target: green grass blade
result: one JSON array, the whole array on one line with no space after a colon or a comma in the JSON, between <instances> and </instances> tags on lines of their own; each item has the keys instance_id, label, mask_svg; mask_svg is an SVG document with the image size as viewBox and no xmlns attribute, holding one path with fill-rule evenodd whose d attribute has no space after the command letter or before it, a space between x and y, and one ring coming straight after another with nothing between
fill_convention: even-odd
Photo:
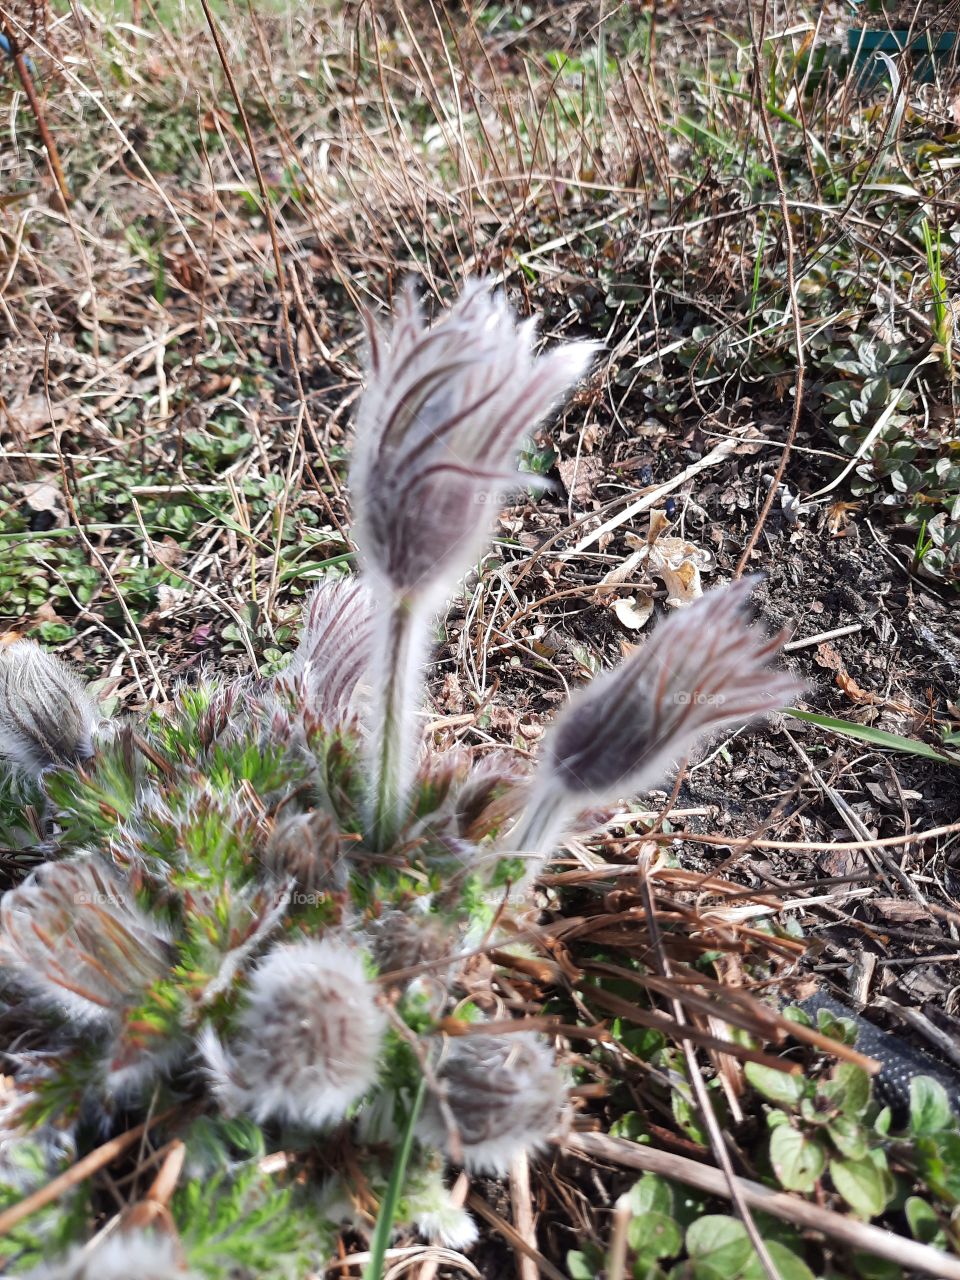
<instances>
[{"instance_id":1,"label":"green grass blade","mask_svg":"<svg viewBox=\"0 0 960 1280\"><path fill-rule=\"evenodd\" d=\"M421 1077L400 1146L397 1152L387 1189L380 1208L371 1244L371 1257L363 1273L363 1280L382 1280L385 1257L404 1182L405 1175L414 1139L414 1131L425 1096L426 1080Z\"/></svg>"},{"instance_id":2,"label":"green grass blade","mask_svg":"<svg viewBox=\"0 0 960 1280\"><path fill-rule=\"evenodd\" d=\"M321 561L312 561L296 565L281 572L278 579L283 582L314 576L319 577L324 576L328 569L341 566L350 563L354 558L354 552L350 551L333 556Z\"/></svg>"},{"instance_id":3,"label":"green grass blade","mask_svg":"<svg viewBox=\"0 0 960 1280\"><path fill-rule=\"evenodd\" d=\"M869 726L786 707L786 714L836 733L865 742L871 745L944 763L960 764L960 754L939 749L919 740L895 734Z\"/></svg>"}]
</instances>

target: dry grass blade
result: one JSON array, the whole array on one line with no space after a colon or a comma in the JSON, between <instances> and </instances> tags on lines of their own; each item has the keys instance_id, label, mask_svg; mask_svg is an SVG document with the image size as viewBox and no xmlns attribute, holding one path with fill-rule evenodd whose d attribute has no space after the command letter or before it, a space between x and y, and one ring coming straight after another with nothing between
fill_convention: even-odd
<instances>
[{"instance_id":1,"label":"dry grass blade","mask_svg":"<svg viewBox=\"0 0 960 1280\"><path fill-rule=\"evenodd\" d=\"M532 1262L548 1280L566 1280L565 1275L537 1250L531 1247L518 1230L504 1219L476 1192L470 1192L467 1197L467 1205L513 1248L516 1252Z\"/></svg>"}]
</instances>

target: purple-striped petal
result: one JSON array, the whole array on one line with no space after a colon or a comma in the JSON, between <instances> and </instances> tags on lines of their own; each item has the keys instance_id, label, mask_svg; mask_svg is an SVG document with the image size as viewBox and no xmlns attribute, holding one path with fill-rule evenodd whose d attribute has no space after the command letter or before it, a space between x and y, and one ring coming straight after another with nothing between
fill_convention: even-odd
<instances>
[{"instance_id":1,"label":"purple-striped petal","mask_svg":"<svg viewBox=\"0 0 960 1280\"><path fill-rule=\"evenodd\" d=\"M785 636L769 636L760 629L747 626L745 611L755 581L745 580L707 594L689 608L676 612L656 629L651 639L619 667L595 679L561 716L545 745L545 768L567 793L587 801L613 796L624 787L639 791L661 782L673 763L685 757L703 733L726 726L740 725L786 704L802 687L789 673L769 664Z\"/></svg>"},{"instance_id":2,"label":"purple-striped petal","mask_svg":"<svg viewBox=\"0 0 960 1280\"><path fill-rule=\"evenodd\" d=\"M390 333L381 332L369 319L368 380L358 415L352 478L356 538L371 574L393 590L415 600L434 595L453 584L480 553L495 509L517 482L516 457L520 441L563 399L588 368L597 344L571 342L542 357L533 356L535 322L518 323L501 295L491 295L485 281L468 284L456 303L433 327L427 327L420 306L409 289L400 297Z\"/></svg>"}]
</instances>

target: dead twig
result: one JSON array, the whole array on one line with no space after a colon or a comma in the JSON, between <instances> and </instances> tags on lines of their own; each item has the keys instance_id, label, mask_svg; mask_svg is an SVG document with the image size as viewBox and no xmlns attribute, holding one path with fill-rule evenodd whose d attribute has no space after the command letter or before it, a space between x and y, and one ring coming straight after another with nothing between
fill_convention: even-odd
<instances>
[{"instance_id":1,"label":"dead twig","mask_svg":"<svg viewBox=\"0 0 960 1280\"><path fill-rule=\"evenodd\" d=\"M17 36L2 14L0 14L0 32L8 43L10 56L14 63L32 113L34 118L65 208L69 206L72 198L65 176L57 147L48 125L30 73L29 65L20 45Z\"/></svg>"},{"instance_id":2,"label":"dead twig","mask_svg":"<svg viewBox=\"0 0 960 1280\"><path fill-rule=\"evenodd\" d=\"M508 1242L514 1250L532 1260L539 1269L541 1275L551 1280L567 1280L566 1276L537 1250L531 1247L516 1228L507 1222L476 1192L470 1192L467 1198L467 1205L477 1216L481 1218Z\"/></svg>"},{"instance_id":3,"label":"dead twig","mask_svg":"<svg viewBox=\"0 0 960 1280\"><path fill-rule=\"evenodd\" d=\"M63 1173L19 1202L0 1214L0 1237L7 1234L22 1221L59 1198L105 1167L144 1136L151 1127L161 1123L175 1113L178 1108L172 1108L158 1116L135 1127L103 1144L78 1161Z\"/></svg>"},{"instance_id":4,"label":"dead twig","mask_svg":"<svg viewBox=\"0 0 960 1280\"><path fill-rule=\"evenodd\" d=\"M890 1261L907 1271L918 1271L942 1280L960 1280L960 1261L928 1245L920 1244L880 1228L820 1207L792 1195L774 1191L754 1181L738 1177L736 1181L742 1198L750 1207L807 1229L819 1232L854 1250L860 1250ZM562 1145L567 1151L673 1179L713 1195L729 1198L731 1193L726 1175L720 1170L683 1156L596 1133L568 1135Z\"/></svg>"},{"instance_id":5,"label":"dead twig","mask_svg":"<svg viewBox=\"0 0 960 1280\"><path fill-rule=\"evenodd\" d=\"M526 1154L522 1154L513 1161L510 1171L510 1184L511 1204L515 1226L529 1246L534 1255L537 1251L537 1239L533 1208L529 1161ZM537 1280L538 1269L533 1256L521 1252L516 1255L518 1280Z\"/></svg>"},{"instance_id":6,"label":"dead twig","mask_svg":"<svg viewBox=\"0 0 960 1280\"><path fill-rule=\"evenodd\" d=\"M703 1078L685 1008L677 988L668 995L674 1016L681 1028L680 1041L687 1064L689 1078L699 1111L706 1127L711 1149L721 1167L729 1195L763 1269L769 1280L780 1280L780 1275L753 1217L734 1170L725 1135L721 1129ZM672 980L672 969L659 929L648 872L650 857L646 856L640 882L653 952L664 983ZM647 852L656 854L656 847L651 845Z\"/></svg>"}]
</instances>

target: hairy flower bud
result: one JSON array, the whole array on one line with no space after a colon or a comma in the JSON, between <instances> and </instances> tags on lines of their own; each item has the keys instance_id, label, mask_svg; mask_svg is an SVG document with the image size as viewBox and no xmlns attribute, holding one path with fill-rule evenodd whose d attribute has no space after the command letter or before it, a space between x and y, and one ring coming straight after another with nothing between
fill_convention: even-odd
<instances>
[{"instance_id":1,"label":"hairy flower bud","mask_svg":"<svg viewBox=\"0 0 960 1280\"><path fill-rule=\"evenodd\" d=\"M597 345L589 342L566 343L542 357L534 357L535 320L518 325L501 294L491 296L486 282L470 281L453 307L429 328L410 288L399 299L392 329L384 334L368 319L368 381L359 407L351 476L357 545L378 606L371 634L370 669L373 678L368 746L371 779L366 836L379 852L393 845L410 814L410 791L419 737L416 716L433 613L445 594L478 557L505 491L518 487L517 457L521 441L569 392L588 367Z\"/></svg>"},{"instance_id":2,"label":"hairy flower bud","mask_svg":"<svg viewBox=\"0 0 960 1280\"><path fill-rule=\"evenodd\" d=\"M359 408L351 477L357 542L366 558L366 571L408 599L448 587L471 565L481 547L503 491L517 485L516 454L522 440L584 374L598 346L591 342L566 343L542 357L533 356L536 321L517 324L502 294L490 295L488 282L470 281L453 307L429 328L411 288L401 294L390 333L381 332L368 317L368 380Z\"/></svg>"},{"instance_id":3,"label":"hairy flower bud","mask_svg":"<svg viewBox=\"0 0 960 1280\"><path fill-rule=\"evenodd\" d=\"M438 961L446 957L454 958L457 948L457 940L450 927L434 916L415 911L389 910L370 925L372 955L380 973L386 975Z\"/></svg>"},{"instance_id":4,"label":"hairy flower bud","mask_svg":"<svg viewBox=\"0 0 960 1280\"><path fill-rule=\"evenodd\" d=\"M407 1180L404 1190L404 1201L407 1218L415 1224L421 1236L446 1248L462 1251L473 1245L478 1237L477 1225L466 1209L455 1203L444 1181L442 1160L434 1156L429 1163L408 1169Z\"/></svg>"},{"instance_id":5,"label":"hairy flower bud","mask_svg":"<svg viewBox=\"0 0 960 1280\"><path fill-rule=\"evenodd\" d=\"M290 663L276 678L279 688L296 690L306 711L316 717L326 728L331 729L354 717L358 709L360 686L368 667L372 611L369 596L363 584L354 578L323 582L312 594L304 610L301 639Z\"/></svg>"},{"instance_id":6,"label":"hairy flower bud","mask_svg":"<svg viewBox=\"0 0 960 1280\"><path fill-rule=\"evenodd\" d=\"M437 1097L429 1096L417 1128L420 1139L456 1155L468 1170L505 1175L516 1156L541 1150L558 1125L567 1096L567 1085L548 1045L533 1033L521 1032L505 1035L469 1035L449 1041L436 1067L436 1077L444 1089L449 1113L457 1128L453 1134Z\"/></svg>"},{"instance_id":7,"label":"hairy flower bud","mask_svg":"<svg viewBox=\"0 0 960 1280\"><path fill-rule=\"evenodd\" d=\"M349 1109L375 1083L385 1015L377 1003L377 990L365 974L362 953L339 941L325 939L279 947L271 952L252 974L247 1003L226 1048L208 1028L201 1037L200 1048L216 1092L227 1111L248 1113L260 1123L276 1118L316 1129L345 1119Z\"/></svg>"},{"instance_id":8,"label":"hairy flower bud","mask_svg":"<svg viewBox=\"0 0 960 1280\"><path fill-rule=\"evenodd\" d=\"M349 866L345 856L346 846L341 837L336 820L326 810L318 809L308 813L295 813L278 818L269 837L261 859L266 870L280 880L294 880L298 892L312 894L345 888Z\"/></svg>"},{"instance_id":9,"label":"hairy flower bud","mask_svg":"<svg viewBox=\"0 0 960 1280\"><path fill-rule=\"evenodd\" d=\"M105 866L92 859L80 861L44 863L19 887L6 893L0 902L0 964L11 969L18 983L38 996L80 1018L96 1020L110 1019L138 1000L152 983L168 973L170 958L169 944L150 920L136 907L131 895Z\"/></svg>"},{"instance_id":10,"label":"hairy flower bud","mask_svg":"<svg viewBox=\"0 0 960 1280\"><path fill-rule=\"evenodd\" d=\"M506 751L496 751L479 757L467 750L458 749L427 754L414 783L415 812L420 815L407 833L409 839L416 839L424 835L445 836L464 841L478 841L493 834L516 810L520 803L521 785L526 779L524 773Z\"/></svg>"},{"instance_id":11,"label":"hairy flower bud","mask_svg":"<svg viewBox=\"0 0 960 1280\"><path fill-rule=\"evenodd\" d=\"M0 650L0 757L25 773L35 775L53 765L80 762L93 754L93 735L99 720L95 706L78 677L58 658L31 641L21 640Z\"/></svg>"},{"instance_id":12,"label":"hairy flower bud","mask_svg":"<svg viewBox=\"0 0 960 1280\"><path fill-rule=\"evenodd\" d=\"M190 1275L180 1263L174 1242L169 1237L143 1232L125 1232L112 1235L97 1245L76 1247L60 1261L47 1263L23 1276L21 1280L135 1280L191 1280Z\"/></svg>"},{"instance_id":13,"label":"hairy flower bud","mask_svg":"<svg viewBox=\"0 0 960 1280\"><path fill-rule=\"evenodd\" d=\"M255 691L255 683L250 677L242 677L225 684L210 683L200 691L207 696L207 701L197 720L197 737L204 749L209 750L215 745L237 741L246 724L246 715L251 694Z\"/></svg>"},{"instance_id":14,"label":"hairy flower bud","mask_svg":"<svg viewBox=\"0 0 960 1280\"><path fill-rule=\"evenodd\" d=\"M742 725L785 704L803 688L788 672L772 668L770 660L784 642L782 633L773 637L747 625L745 610L756 580L746 579L707 594L657 627L652 637L616 669L601 674L576 696L547 735L528 810L509 842L519 852L545 856L575 811L646 789L662 781L674 763L686 756L704 733L731 725Z\"/></svg>"}]
</instances>

